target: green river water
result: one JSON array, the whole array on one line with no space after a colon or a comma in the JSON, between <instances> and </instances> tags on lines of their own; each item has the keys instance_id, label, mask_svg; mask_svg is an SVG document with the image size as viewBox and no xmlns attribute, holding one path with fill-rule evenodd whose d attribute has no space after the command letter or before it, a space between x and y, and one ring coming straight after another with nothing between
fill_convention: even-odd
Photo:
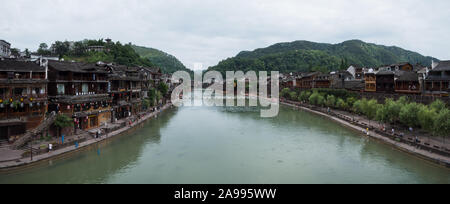
<instances>
[{"instance_id":1,"label":"green river water","mask_svg":"<svg viewBox=\"0 0 450 204\"><path fill-rule=\"evenodd\" d=\"M254 184L341 183L450 183L450 170L430 163L399 151L388 145L367 138L356 132L317 115L282 106L278 118L260 118L258 108L190 107L174 108L166 111L156 119L149 120L140 128L99 145L100 155L95 147L73 155L68 158L52 161L39 166L15 172L0 173L0 183L135 183L168 184Z\"/></svg>"}]
</instances>

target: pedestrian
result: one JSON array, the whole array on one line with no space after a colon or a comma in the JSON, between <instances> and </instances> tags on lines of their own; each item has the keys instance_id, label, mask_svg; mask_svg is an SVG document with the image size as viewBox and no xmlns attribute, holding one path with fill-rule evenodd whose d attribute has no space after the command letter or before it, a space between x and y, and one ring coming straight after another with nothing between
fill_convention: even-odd
<instances>
[{"instance_id":1,"label":"pedestrian","mask_svg":"<svg viewBox=\"0 0 450 204\"><path fill-rule=\"evenodd\" d=\"M99 138L101 134L101 130L99 129L97 132L97 137Z\"/></svg>"},{"instance_id":2,"label":"pedestrian","mask_svg":"<svg viewBox=\"0 0 450 204\"><path fill-rule=\"evenodd\" d=\"M51 152L53 146L50 142L48 145L49 153Z\"/></svg>"}]
</instances>

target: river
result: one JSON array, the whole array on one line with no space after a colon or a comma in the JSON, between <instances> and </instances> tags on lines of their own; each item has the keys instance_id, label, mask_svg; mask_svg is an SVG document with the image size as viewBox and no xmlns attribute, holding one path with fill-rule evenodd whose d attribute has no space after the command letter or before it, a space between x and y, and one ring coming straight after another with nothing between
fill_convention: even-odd
<instances>
[{"instance_id":1,"label":"river","mask_svg":"<svg viewBox=\"0 0 450 204\"><path fill-rule=\"evenodd\" d=\"M260 118L258 108L192 107L174 108L166 111L157 118L147 122L140 128L82 152L76 153L69 158L52 161L39 166L15 172L0 173L0 183L140 183L163 184L248 184L335 183L450 183L450 170L422 160L397 150L390 146L365 137L361 134L322 117L306 112L282 106L278 118Z\"/></svg>"}]
</instances>

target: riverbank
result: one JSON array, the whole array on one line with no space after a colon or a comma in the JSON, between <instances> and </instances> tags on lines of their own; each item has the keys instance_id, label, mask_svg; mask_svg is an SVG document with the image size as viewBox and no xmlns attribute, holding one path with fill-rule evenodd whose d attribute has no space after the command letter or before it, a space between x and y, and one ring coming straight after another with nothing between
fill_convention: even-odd
<instances>
[{"instance_id":1,"label":"riverbank","mask_svg":"<svg viewBox=\"0 0 450 204\"><path fill-rule=\"evenodd\" d=\"M369 132L369 136L377 140L393 146L400 150L440 165L450 168L450 158L433 152L422 149L420 147L407 144L382 135L371 129ZM367 134L367 129L369 126L365 128L345 120L320 111L314 110L309 107L304 106L298 103L287 101L282 101L281 104L299 109L319 115L326 117L336 122L360 132ZM343 118L347 118L348 120L352 120L350 116L343 115Z\"/></svg>"},{"instance_id":2,"label":"riverbank","mask_svg":"<svg viewBox=\"0 0 450 204\"><path fill-rule=\"evenodd\" d=\"M173 105L169 103L164 106L159 110L151 113L147 113L143 115L137 120L133 122L125 127L119 129L108 133L99 138L90 139L79 143L77 147L75 146L70 146L66 147L44 154L33 156L33 161L28 157L19 159L12 161L8 160L4 162L0 161L0 171L11 171L34 166L34 165L38 165L53 159L57 159L66 157L73 153L79 152L89 148L97 144L108 140L132 130L148 120L156 116Z\"/></svg>"}]
</instances>

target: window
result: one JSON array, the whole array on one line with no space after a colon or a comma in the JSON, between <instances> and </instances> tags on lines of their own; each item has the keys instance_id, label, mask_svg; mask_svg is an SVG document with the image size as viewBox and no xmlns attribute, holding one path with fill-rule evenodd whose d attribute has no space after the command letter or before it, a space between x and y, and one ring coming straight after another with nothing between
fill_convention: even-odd
<instances>
[{"instance_id":1,"label":"window","mask_svg":"<svg viewBox=\"0 0 450 204\"><path fill-rule=\"evenodd\" d=\"M26 95L27 90L24 88L15 88L14 91L14 95L16 96L18 96L21 95L19 96Z\"/></svg>"},{"instance_id":2,"label":"window","mask_svg":"<svg viewBox=\"0 0 450 204\"><path fill-rule=\"evenodd\" d=\"M87 83L83 83L85 84L82 84L82 92L83 94L87 94L89 91L89 87Z\"/></svg>"},{"instance_id":3,"label":"window","mask_svg":"<svg viewBox=\"0 0 450 204\"><path fill-rule=\"evenodd\" d=\"M64 95L65 93L65 88L64 84L58 84L57 87L58 91L57 89L58 95Z\"/></svg>"}]
</instances>

